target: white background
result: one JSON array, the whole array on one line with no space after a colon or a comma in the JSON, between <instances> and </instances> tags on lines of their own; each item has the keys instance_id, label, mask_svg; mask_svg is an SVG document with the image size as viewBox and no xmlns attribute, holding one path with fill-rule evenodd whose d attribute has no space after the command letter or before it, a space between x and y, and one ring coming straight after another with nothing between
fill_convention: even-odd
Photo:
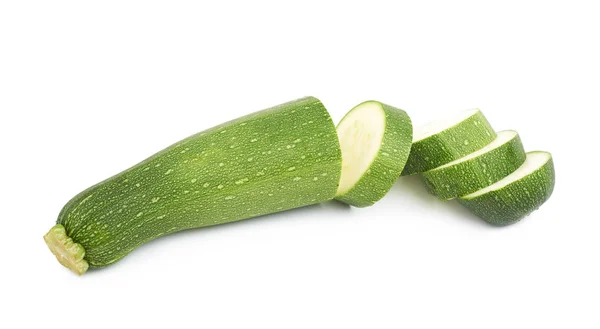
<instances>
[{"instance_id":1,"label":"white background","mask_svg":"<svg viewBox=\"0 0 600 329\"><path fill-rule=\"evenodd\" d=\"M1 1L0 5L0 135L2 252L0 327L5 328L142 328L147 327L250 328L600 328L599 255L600 217L597 210L597 124L600 85L599 12L592 1L455 1L355 2L301 1L96 1ZM415 178L402 178L382 201L368 209L351 209L328 203L222 226L180 233L148 243L114 266L78 277L59 265L43 243L42 235L52 226L62 206L79 191L134 164L175 141L238 116L307 95L319 96L336 122L354 105L371 98L405 109L417 125L461 109L480 107L497 130L517 129L527 150L548 150L554 155L557 173L556 192L542 208L522 222L506 228L492 228L453 202L444 203L429 195Z\"/></svg>"}]
</instances>

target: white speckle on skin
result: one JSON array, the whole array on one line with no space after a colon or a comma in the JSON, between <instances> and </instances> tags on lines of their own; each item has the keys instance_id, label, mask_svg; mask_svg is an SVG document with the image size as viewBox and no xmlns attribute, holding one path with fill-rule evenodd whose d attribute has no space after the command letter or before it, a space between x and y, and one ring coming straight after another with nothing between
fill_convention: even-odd
<instances>
[{"instance_id":1,"label":"white speckle on skin","mask_svg":"<svg viewBox=\"0 0 600 329\"><path fill-rule=\"evenodd\" d=\"M253 143L259 140L255 138L254 138L249 141L252 143Z\"/></svg>"},{"instance_id":2,"label":"white speckle on skin","mask_svg":"<svg viewBox=\"0 0 600 329\"><path fill-rule=\"evenodd\" d=\"M317 181L318 179L318 177L313 177L313 181Z\"/></svg>"},{"instance_id":3,"label":"white speckle on skin","mask_svg":"<svg viewBox=\"0 0 600 329\"><path fill-rule=\"evenodd\" d=\"M218 167L223 167L225 164L221 162L222 163L217 164L220 166Z\"/></svg>"},{"instance_id":4,"label":"white speckle on skin","mask_svg":"<svg viewBox=\"0 0 600 329\"><path fill-rule=\"evenodd\" d=\"M253 157L250 157L246 160L249 162L253 161Z\"/></svg>"},{"instance_id":5,"label":"white speckle on skin","mask_svg":"<svg viewBox=\"0 0 600 329\"><path fill-rule=\"evenodd\" d=\"M297 139L292 142L297 143L301 142L301 139Z\"/></svg>"},{"instance_id":6,"label":"white speckle on skin","mask_svg":"<svg viewBox=\"0 0 600 329\"><path fill-rule=\"evenodd\" d=\"M151 200L152 203L155 203L159 201L160 199L160 197L153 197Z\"/></svg>"},{"instance_id":7,"label":"white speckle on skin","mask_svg":"<svg viewBox=\"0 0 600 329\"><path fill-rule=\"evenodd\" d=\"M174 171L172 169L168 169L165 173L165 175L168 175Z\"/></svg>"},{"instance_id":8,"label":"white speckle on skin","mask_svg":"<svg viewBox=\"0 0 600 329\"><path fill-rule=\"evenodd\" d=\"M203 186L204 187L206 188L209 187L210 184L208 183L204 183Z\"/></svg>"},{"instance_id":9,"label":"white speckle on skin","mask_svg":"<svg viewBox=\"0 0 600 329\"><path fill-rule=\"evenodd\" d=\"M224 186L222 185L218 185L217 188L220 189L224 188Z\"/></svg>"},{"instance_id":10,"label":"white speckle on skin","mask_svg":"<svg viewBox=\"0 0 600 329\"><path fill-rule=\"evenodd\" d=\"M135 185L136 187L140 187L142 185L140 183L136 183Z\"/></svg>"},{"instance_id":11,"label":"white speckle on skin","mask_svg":"<svg viewBox=\"0 0 600 329\"><path fill-rule=\"evenodd\" d=\"M296 177L292 180L294 181L298 181L301 180L301 177Z\"/></svg>"},{"instance_id":12,"label":"white speckle on skin","mask_svg":"<svg viewBox=\"0 0 600 329\"><path fill-rule=\"evenodd\" d=\"M225 200L231 200L235 198L235 196L227 196L226 195Z\"/></svg>"},{"instance_id":13,"label":"white speckle on skin","mask_svg":"<svg viewBox=\"0 0 600 329\"><path fill-rule=\"evenodd\" d=\"M143 215L143 212L139 212L136 216L137 217L139 217Z\"/></svg>"},{"instance_id":14,"label":"white speckle on skin","mask_svg":"<svg viewBox=\"0 0 600 329\"><path fill-rule=\"evenodd\" d=\"M191 183L195 183L197 180L198 179L195 178L191 179Z\"/></svg>"},{"instance_id":15,"label":"white speckle on skin","mask_svg":"<svg viewBox=\"0 0 600 329\"><path fill-rule=\"evenodd\" d=\"M467 141L466 139L464 142L464 145L468 145L469 143L468 139Z\"/></svg>"},{"instance_id":16,"label":"white speckle on skin","mask_svg":"<svg viewBox=\"0 0 600 329\"><path fill-rule=\"evenodd\" d=\"M246 178L242 178L244 179L241 179L235 182L236 185L239 185L244 183L248 181L250 179Z\"/></svg>"},{"instance_id":17,"label":"white speckle on skin","mask_svg":"<svg viewBox=\"0 0 600 329\"><path fill-rule=\"evenodd\" d=\"M291 171L292 171L296 169L297 168L293 166L291 167L290 167L286 170Z\"/></svg>"}]
</instances>

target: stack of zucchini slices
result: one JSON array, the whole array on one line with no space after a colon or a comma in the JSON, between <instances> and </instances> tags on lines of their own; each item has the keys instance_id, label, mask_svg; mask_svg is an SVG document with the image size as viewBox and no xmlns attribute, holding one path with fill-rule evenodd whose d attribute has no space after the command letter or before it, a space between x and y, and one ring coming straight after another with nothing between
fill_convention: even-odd
<instances>
[{"instance_id":1,"label":"stack of zucchini slices","mask_svg":"<svg viewBox=\"0 0 600 329\"><path fill-rule=\"evenodd\" d=\"M495 132L483 114L479 109L471 109L442 120L432 122L415 129L411 151L402 175L420 174L429 192L442 200L449 200L457 198L459 202L477 216L494 225L508 225L518 221L540 207L551 195L554 185L554 169L551 153L541 151L525 152L518 133L512 130Z\"/></svg>"}]
</instances>

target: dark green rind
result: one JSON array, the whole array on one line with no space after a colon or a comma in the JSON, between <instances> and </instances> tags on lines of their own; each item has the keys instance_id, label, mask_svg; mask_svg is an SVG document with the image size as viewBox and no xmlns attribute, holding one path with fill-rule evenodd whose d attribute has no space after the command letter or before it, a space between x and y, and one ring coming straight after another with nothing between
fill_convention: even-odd
<instances>
[{"instance_id":1,"label":"dark green rind","mask_svg":"<svg viewBox=\"0 0 600 329\"><path fill-rule=\"evenodd\" d=\"M402 174L404 176L427 171L461 158L483 147L493 141L497 137L495 132L483 114L479 111L474 115L459 123L439 133L413 143L408 160Z\"/></svg>"},{"instance_id":2,"label":"dark green rind","mask_svg":"<svg viewBox=\"0 0 600 329\"><path fill-rule=\"evenodd\" d=\"M341 172L341 153L335 127L327 111L317 98L307 97L264 110L223 124L189 137L161 151L140 163L78 194L64 206L56 223L64 226L70 238L85 248L85 258L92 267L102 267L116 262L141 245L160 236L178 231L230 222L331 200L335 197Z\"/></svg>"},{"instance_id":3,"label":"dark green rind","mask_svg":"<svg viewBox=\"0 0 600 329\"><path fill-rule=\"evenodd\" d=\"M357 207L367 207L373 205L387 194L395 182L402 171L409 155L412 139L412 124L410 118L406 112L400 109L375 101L362 102L356 108L363 104L370 102L379 103L385 114L385 130L379 152L367 170L356 184L352 188L342 195L336 196L336 200Z\"/></svg>"},{"instance_id":4,"label":"dark green rind","mask_svg":"<svg viewBox=\"0 0 600 329\"><path fill-rule=\"evenodd\" d=\"M430 193L443 200L448 200L475 192L492 184L504 178L521 166L525 160L526 156L520 137L518 135L504 144L488 152L480 155L472 159L450 166L442 168L438 168L422 173L422 178Z\"/></svg>"},{"instance_id":5,"label":"dark green rind","mask_svg":"<svg viewBox=\"0 0 600 329\"><path fill-rule=\"evenodd\" d=\"M460 198L457 200L474 214L492 225L501 226L509 225L517 222L539 208L544 203L549 199L553 191L555 183L555 178L554 165L551 156L548 161L542 166L528 175L498 190L491 191L483 195L468 199L464 198Z\"/></svg>"}]
</instances>

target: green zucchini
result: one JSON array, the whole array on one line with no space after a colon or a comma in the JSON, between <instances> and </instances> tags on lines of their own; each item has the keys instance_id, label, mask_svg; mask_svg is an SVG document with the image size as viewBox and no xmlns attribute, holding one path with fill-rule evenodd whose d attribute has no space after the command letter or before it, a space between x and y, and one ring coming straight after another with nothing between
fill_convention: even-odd
<instances>
[{"instance_id":1,"label":"green zucchini","mask_svg":"<svg viewBox=\"0 0 600 329\"><path fill-rule=\"evenodd\" d=\"M412 137L412 125L409 117L404 111L376 101L367 101L356 106L342 119L337 128L338 135L342 152L342 171L340 184L337 192L336 199L347 204L358 207L364 207L372 205L383 197L390 189L402 171L410 152Z\"/></svg>"},{"instance_id":2,"label":"green zucchini","mask_svg":"<svg viewBox=\"0 0 600 329\"><path fill-rule=\"evenodd\" d=\"M524 163L526 156L520 138L516 131L508 130L497 133L497 138L492 142L481 149L464 157L421 174L430 193L443 200L447 200L466 195L488 186L507 176Z\"/></svg>"},{"instance_id":3,"label":"green zucchini","mask_svg":"<svg viewBox=\"0 0 600 329\"><path fill-rule=\"evenodd\" d=\"M415 129L413 139L413 143L410 154L402 175L409 175L424 172L435 168L463 157L480 149L490 143L496 138L496 134L482 112L478 109L463 111L451 117L441 120L431 122Z\"/></svg>"},{"instance_id":4,"label":"green zucchini","mask_svg":"<svg viewBox=\"0 0 600 329\"><path fill-rule=\"evenodd\" d=\"M118 261L142 244L166 234L188 229L225 223L322 202L333 199L336 193L341 173L341 153L334 125L327 111L317 98L307 97L248 115L194 135L165 149L134 166L80 193L67 203L59 214L56 226L51 229L45 237L46 243L62 264L80 275L89 267L103 267Z\"/></svg>"},{"instance_id":5,"label":"green zucchini","mask_svg":"<svg viewBox=\"0 0 600 329\"><path fill-rule=\"evenodd\" d=\"M491 224L501 226L515 223L537 209L548 200L553 191L555 182L555 175L553 161L550 153L537 151L527 153L525 162L517 170L501 180L487 187L458 199L460 203L476 215Z\"/></svg>"}]
</instances>

